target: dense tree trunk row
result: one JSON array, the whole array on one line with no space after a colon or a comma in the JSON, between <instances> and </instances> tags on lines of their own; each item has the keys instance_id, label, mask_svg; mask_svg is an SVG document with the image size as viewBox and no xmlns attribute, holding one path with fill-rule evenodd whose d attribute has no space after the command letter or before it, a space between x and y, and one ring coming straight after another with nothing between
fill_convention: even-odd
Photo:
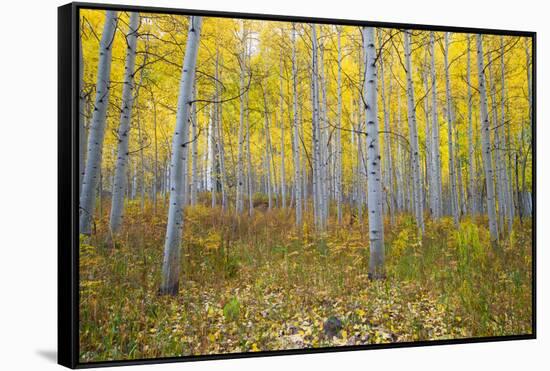
<instances>
[{"instance_id":1,"label":"dense tree trunk row","mask_svg":"<svg viewBox=\"0 0 550 371\"><path fill-rule=\"evenodd\" d=\"M105 196L111 199L109 223L113 239L124 223L125 200L140 198L142 211L149 197L157 214L157 197L164 198L168 209L161 294L177 294L185 207L205 204L240 217L252 217L258 208L279 209L293 219L299 234L311 218L316 231L321 237L336 224L343 226L346 222L369 226L369 276L374 279L384 278L384 221L394 226L402 214L412 214L421 240L427 219L452 218L457 227L464 218L487 214L491 239L495 244L513 230L516 216L521 220L532 213L532 202L528 187L528 163L530 155L530 130L515 131L511 122L506 40L501 36L499 46L484 54L483 36L467 35L465 48L457 58L451 52L453 42L461 36L431 32L420 38L414 31L381 30L370 27L360 28L354 38L341 27L293 24L276 32L281 44L271 60L259 63L255 30L244 20L236 34L236 69L227 68L226 46L216 40L214 49L208 51L210 70L198 63L202 17L190 17L181 73L173 133L162 133L165 118L156 111L167 104L153 94L139 98L140 86L150 90L151 76L145 72L155 60L148 36L139 35L140 15L131 12L125 36L126 55L116 133L113 165L102 164L111 82L112 45L116 36L117 12L108 11L101 37L94 103L90 104L84 81L85 59L80 55L79 129L80 133L80 232L91 235L96 202L101 208ZM532 110L530 50L526 44L528 100ZM477 74L472 74L471 37L476 37ZM140 38L145 40L142 64L136 69ZM457 72L456 59L465 59L465 69ZM440 138L440 129L446 125L447 135ZM144 112L152 108L152 116L144 119ZM252 85L257 87L252 96L249 91ZM146 131L153 127L153 139ZM354 73L345 72L352 64ZM275 76L271 87L266 81Z\"/></svg>"}]
</instances>

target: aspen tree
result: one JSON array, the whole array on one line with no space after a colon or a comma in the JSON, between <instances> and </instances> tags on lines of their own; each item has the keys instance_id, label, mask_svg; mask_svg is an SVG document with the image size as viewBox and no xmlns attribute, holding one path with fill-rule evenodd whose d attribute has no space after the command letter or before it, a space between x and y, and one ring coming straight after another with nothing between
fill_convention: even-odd
<instances>
[{"instance_id":1,"label":"aspen tree","mask_svg":"<svg viewBox=\"0 0 550 371\"><path fill-rule=\"evenodd\" d=\"M117 135L118 142L115 173L110 216L110 229L112 234L116 235L122 223L122 218L124 206L124 199L127 187L126 180L126 176L129 154L130 129L131 123L134 93L134 83L135 63L137 51L137 44L139 21L139 14L136 12L131 12L129 26L126 36L126 42L127 46L122 97L122 105L118 130Z\"/></svg>"},{"instance_id":2,"label":"aspen tree","mask_svg":"<svg viewBox=\"0 0 550 371\"><path fill-rule=\"evenodd\" d=\"M494 180L494 176L492 163L490 129L490 123L488 111L485 72L485 66L484 59L482 35L477 34L477 55L478 77L478 87L480 99L480 112L483 164L484 168L487 192L487 211L488 215L491 240L495 244L498 240L498 231L495 199Z\"/></svg>"},{"instance_id":3,"label":"aspen tree","mask_svg":"<svg viewBox=\"0 0 550 371\"><path fill-rule=\"evenodd\" d=\"M186 189L185 184L181 180L187 168L186 146L188 145L188 123L189 113L192 103L192 94L199 44L202 21L202 17L192 16L189 20L189 27L185 53L180 82L175 130L172 143L172 156L170 165L171 173L171 184L167 226L162 271L162 282L159 290L159 294L170 295L176 295L179 290L179 280L181 248L181 241L184 218L183 211L183 203Z\"/></svg>"},{"instance_id":4,"label":"aspen tree","mask_svg":"<svg viewBox=\"0 0 550 371\"><path fill-rule=\"evenodd\" d=\"M91 225L94 214L94 208L96 200L96 193L100 178L103 146L109 97L110 93L112 52L114 37L117 25L117 11L107 11L100 44L98 72L97 73L96 94L87 148L86 165L82 182L82 188L80 198L80 216L79 225L80 233L90 235L91 233Z\"/></svg>"},{"instance_id":5,"label":"aspen tree","mask_svg":"<svg viewBox=\"0 0 550 371\"><path fill-rule=\"evenodd\" d=\"M365 56L365 63L364 102L366 113L366 141L365 145L367 153L367 159L366 163L368 175L367 179L368 189L368 212L370 249L369 270L368 274L370 279L380 279L385 277L384 266L384 234L382 202L381 165L381 160L379 144L379 126L377 112L377 51L375 45L374 28L370 27L364 27L363 33Z\"/></svg>"}]
</instances>

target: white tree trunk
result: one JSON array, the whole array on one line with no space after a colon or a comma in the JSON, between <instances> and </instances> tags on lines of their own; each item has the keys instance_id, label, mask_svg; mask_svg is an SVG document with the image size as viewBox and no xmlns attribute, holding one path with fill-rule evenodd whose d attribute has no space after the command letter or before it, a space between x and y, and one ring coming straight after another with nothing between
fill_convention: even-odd
<instances>
[{"instance_id":1,"label":"white tree trunk","mask_svg":"<svg viewBox=\"0 0 550 371\"><path fill-rule=\"evenodd\" d=\"M397 187L396 191L397 195L397 206L399 211L402 212L405 210L405 187L404 172L405 164L403 150L403 145L400 140L397 143L397 160L396 169ZM401 113L401 93L399 89L397 92L397 128L398 132L403 132L402 128Z\"/></svg>"},{"instance_id":2,"label":"white tree trunk","mask_svg":"<svg viewBox=\"0 0 550 371\"><path fill-rule=\"evenodd\" d=\"M393 177L392 172L393 166L392 162L390 138L391 129L390 124L391 91L391 78L389 84L389 90L387 95L386 93L385 78L384 63L382 54L380 54L379 61L380 68L381 94L381 98L383 107L384 121L384 136L383 134L384 141L383 145L384 151L384 188L385 188L384 192L391 224L393 225L395 221L393 202ZM382 34L380 31L378 34L379 45L382 46Z\"/></svg>"},{"instance_id":3,"label":"white tree trunk","mask_svg":"<svg viewBox=\"0 0 550 371\"><path fill-rule=\"evenodd\" d=\"M474 157L475 155L474 150L473 131L472 108L471 75L471 59L470 48L471 40L469 34L467 37L467 93L468 115L468 148L469 170L469 198L470 214L473 219L478 210L477 201L478 196L477 194L475 178L476 171Z\"/></svg>"},{"instance_id":4,"label":"white tree trunk","mask_svg":"<svg viewBox=\"0 0 550 371\"><path fill-rule=\"evenodd\" d=\"M407 79L408 116L412 170L414 209L415 216L419 230L424 232L422 184L420 169L420 159L416 115L412 69L410 40L411 36L409 31L405 30L404 34L405 60L405 64Z\"/></svg>"},{"instance_id":5,"label":"white tree trunk","mask_svg":"<svg viewBox=\"0 0 550 371\"><path fill-rule=\"evenodd\" d=\"M268 197L268 208L270 211L273 207L272 181L271 176L271 161L272 163L271 155L271 142L269 124L269 115L266 94L265 90L263 91L264 109L264 126L265 148L265 164L264 164L266 179L266 189Z\"/></svg>"},{"instance_id":6,"label":"white tree trunk","mask_svg":"<svg viewBox=\"0 0 550 371\"><path fill-rule=\"evenodd\" d=\"M191 121L192 129L192 157L191 186L190 193L191 191L190 204L194 207L197 203L197 196L199 185L199 180L197 166L198 168L198 138L197 127L198 123L197 112L197 104L193 102L192 109L192 117ZM196 85L193 90L193 100L196 100L197 94Z\"/></svg>"},{"instance_id":7,"label":"white tree trunk","mask_svg":"<svg viewBox=\"0 0 550 371\"><path fill-rule=\"evenodd\" d=\"M323 231L326 228L328 216L328 197L329 193L328 186L328 150L329 146L328 139L327 99L324 56L325 52L325 47L322 41L319 46L320 50L319 57L319 78L317 93L321 101L319 113L320 113L320 118L318 127L319 133L320 150L319 154L320 164L320 174L318 182L320 191L320 226ZM319 39L323 41L323 27L320 25Z\"/></svg>"},{"instance_id":8,"label":"white tree trunk","mask_svg":"<svg viewBox=\"0 0 550 371\"><path fill-rule=\"evenodd\" d=\"M496 210L495 200L494 181L491 150L490 125L487 102L486 81L484 71L485 67L483 49L482 37L479 33L477 36L477 54L478 76L478 80L480 100L480 112L482 145L482 155L485 174L487 193L487 210L489 221L489 227L491 239L493 243L498 242L498 232Z\"/></svg>"},{"instance_id":9,"label":"white tree trunk","mask_svg":"<svg viewBox=\"0 0 550 371\"><path fill-rule=\"evenodd\" d=\"M426 96L424 100L425 122L425 128L426 160L426 185L428 202L427 203L430 211L430 215L434 218L434 211L437 206L436 194L435 189L436 189L435 174L432 156L432 146L431 142L432 138L428 95L429 93L428 71L424 71L422 74L423 83Z\"/></svg>"},{"instance_id":10,"label":"white tree trunk","mask_svg":"<svg viewBox=\"0 0 550 371\"><path fill-rule=\"evenodd\" d=\"M244 20L241 20L241 40L240 73L240 77L239 81L240 85L240 117L238 133L238 148L237 171L236 205L236 210L237 214L242 213L244 205L244 199L243 201L244 194L243 153L244 137L243 139L245 107L244 104L245 100L244 93L243 95L244 86L246 51L246 31L244 23Z\"/></svg>"},{"instance_id":11,"label":"white tree trunk","mask_svg":"<svg viewBox=\"0 0 550 371\"><path fill-rule=\"evenodd\" d=\"M363 30L363 35L365 55L365 76L364 101L366 112L366 138L367 161L368 206L369 234L370 245L369 274L370 279L380 279L385 277L384 266L384 234L382 201L383 193L381 181L381 160L379 144L379 129L377 103L377 69L376 65L377 57L377 51L375 45L374 28L366 26Z\"/></svg>"},{"instance_id":12,"label":"white tree trunk","mask_svg":"<svg viewBox=\"0 0 550 371\"><path fill-rule=\"evenodd\" d=\"M250 126L248 118L248 112L245 117L246 121L246 129L247 151L247 186L248 190L249 212L249 216L252 216L254 211L253 198L253 186L252 163L251 156L250 133ZM248 105L248 93L246 93L246 101Z\"/></svg>"},{"instance_id":13,"label":"white tree trunk","mask_svg":"<svg viewBox=\"0 0 550 371\"><path fill-rule=\"evenodd\" d=\"M504 36L500 36L500 40L501 84L501 123L496 129L502 133L502 144L503 150L497 148L497 151L503 151L504 149L508 148L505 132L505 127L509 127L506 122L506 112L505 108L506 94L505 67L504 56ZM508 225L508 234L512 231L514 216L514 212L512 192L510 182L510 177L509 177L505 159L503 158L501 163L501 167L505 197L507 215ZM502 155L506 157L506 154Z\"/></svg>"},{"instance_id":14,"label":"white tree trunk","mask_svg":"<svg viewBox=\"0 0 550 371\"><path fill-rule=\"evenodd\" d=\"M115 173L110 216L110 228L113 235L117 234L122 223L124 204L124 198L127 186L126 182L127 178L126 176L129 156L129 142L134 93L134 79L135 65L137 50L137 44L139 21L139 13L135 12L130 12L130 21L126 40L127 48L124 75L124 79L122 97L122 104L119 127L117 133L118 141Z\"/></svg>"},{"instance_id":15,"label":"white tree trunk","mask_svg":"<svg viewBox=\"0 0 550 371\"><path fill-rule=\"evenodd\" d=\"M279 72L280 88L280 119L280 125L281 143L280 141L281 149L280 156L281 166L280 170L281 206L282 208L286 208L286 180L285 157L285 147L284 114L284 106L283 83L283 69L282 52L280 55L280 68Z\"/></svg>"},{"instance_id":16,"label":"white tree trunk","mask_svg":"<svg viewBox=\"0 0 550 371\"><path fill-rule=\"evenodd\" d=\"M337 93L338 103L336 141L336 182L335 186L337 206L337 219L339 224L342 224L342 151L341 135L342 115L342 64L341 27L337 25L337 35L338 57Z\"/></svg>"},{"instance_id":17,"label":"white tree trunk","mask_svg":"<svg viewBox=\"0 0 550 371\"><path fill-rule=\"evenodd\" d=\"M312 151L313 169L312 180L313 200L314 222L317 229L322 229L321 212L321 203L322 195L320 183L321 179L320 162L320 132L319 128L320 124L319 93L317 50L318 49L317 42L316 25L312 24L311 26L312 34L312 64L311 79L312 115Z\"/></svg>"},{"instance_id":18,"label":"white tree trunk","mask_svg":"<svg viewBox=\"0 0 550 371\"><path fill-rule=\"evenodd\" d=\"M449 34L447 31L445 35L444 62L446 87L447 114L448 132L449 171L449 183L451 188L450 192L451 210L455 225L458 225L459 221L459 215L460 211L459 207L455 169L455 163L453 145L453 121L452 102L450 82L450 76L448 60L449 48Z\"/></svg>"},{"instance_id":19,"label":"white tree trunk","mask_svg":"<svg viewBox=\"0 0 550 371\"><path fill-rule=\"evenodd\" d=\"M89 235L91 232L91 225L94 214L95 198L100 175L102 159L102 154L105 131L107 110L109 102L109 98L111 67L113 42L117 24L117 11L107 11L100 46L98 70L96 88L96 95L87 148L87 160L82 183L82 191L80 197L80 218L79 223L80 233Z\"/></svg>"},{"instance_id":20,"label":"white tree trunk","mask_svg":"<svg viewBox=\"0 0 550 371\"><path fill-rule=\"evenodd\" d=\"M505 229L504 227L506 220L506 206L504 186L502 174L502 169L501 146L500 138L499 121L497 105L496 88L496 80L493 73L493 60L489 52L488 59L488 66L487 66L489 75L488 88L490 92L491 102L491 110L492 126L491 130L494 130L494 160L495 162L494 167L496 186L496 196L495 201L497 205L498 227L500 234L503 234Z\"/></svg>"},{"instance_id":21,"label":"white tree trunk","mask_svg":"<svg viewBox=\"0 0 550 371\"><path fill-rule=\"evenodd\" d=\"M294 176L296 224L298 227L302 227L302 194L301 190L302 186L302 182L300 168L300 143L299 138L300 134L299 130L298 113L298 102L297 79L296 41L296 26L293 22L292 39L293 46L292 53L292 69L293 91L293 126L294 132L293 136L294 146Z\"/></svg>"},{"instance_id":22,"label":"white tree trunk","mask_svg":"<svg viewBox=\"0 0 550 371\"><path fill-rule=\"evenodd\" d=\"M83 178L85 169L86 159L87 132L86 131L86 95L84 91L84 82L83 78L84 74L84 66L82 46L82 35L79 31L79 129L78 127L79 133L79 196L81 191Z\"/></svg>"},{"instance_id":23,"label":"white tree trunk","mask_svg":"<svg viewBox=\"0 0 550 371\"><path fill-rule=\"evenodd\" d=\"M435 44L434 33L430 32L431 58L432 90L432 152L433 172L435 187L434 186L435 200L434 218L440 218L442 215L442 188L441 165L439 131L439 124L437 104L437 86L435 62Z\"/></svg>"},{"instance_id":24,"label":"white tree trunk","mask_svg":"<svg viewBox=\"0 0 550 371\"><path fill-rule=\"evenodd\" d=\"M181 182L183 175L187 168L186 146L188 145L188 121L192 98L192 94L199 43L202 19L201 17L191 16L189 20L189 28L186 48L180 83L175 131L172 144L171 175L171 184L167 228L164 252L161 286L159 292L166 295L175 295L179 292L180 250L181 238L184 219L183 208L183 202L185 195L185 183Z\"/></svg>"}]
</instances>

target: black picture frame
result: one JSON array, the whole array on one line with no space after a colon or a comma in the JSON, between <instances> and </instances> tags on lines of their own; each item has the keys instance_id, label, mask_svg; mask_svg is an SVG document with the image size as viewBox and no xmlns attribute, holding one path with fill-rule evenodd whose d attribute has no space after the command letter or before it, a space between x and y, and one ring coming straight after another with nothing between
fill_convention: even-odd
<instances>
[{"instance_id":1,"label":"black picture frame","mask_svg":"<svg viewBox=\"0 0 550 371\"><path fill-rule=\"evenodd\" d=\"M69 368L82 368L179 362L302 354L441 345L536 339L537 328L536 295L536 179L536 105L537 101L536 86L536 32L399 23L320 18L294 16L182 9L141 6L74 2L58 7L58 319L58 363ZM233 18L358 26L369 26L418 30L460 32L530 37L532 41L532 150L533 158L532 181L533 212L532 235L532 334L409 342L397 343L270 351L177 357L166 357L149 359L120 360L84 363L79 362L79 282L78 179L78 82L79 70L78 57L79 9L110 10Z\"/></svg>"}]
</instances>

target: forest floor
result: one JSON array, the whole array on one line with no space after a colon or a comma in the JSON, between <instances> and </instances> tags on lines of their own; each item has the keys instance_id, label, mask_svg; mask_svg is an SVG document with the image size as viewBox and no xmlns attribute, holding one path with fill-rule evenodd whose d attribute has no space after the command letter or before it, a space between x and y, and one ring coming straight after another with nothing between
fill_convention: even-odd
<instances>
[{"instance_id":1,"label":"forest floor","mask_svg":"<svg viewBox=\"0 0 550 371\"><path fill-rule=\"evenodd\" d=\"M103 206L105 217L98 217L92 237L82 237L80 251L80 361L85 362L319 347L525 334L531 333L532 287L531 222L516 220L513 231L497 248L491 247L486 219L464 219L457 228L450 218L427 222L423 240L418 240L411 216L399 215L393 226L385 221L386 280L368 281L368 226L351 220L348 212L341 227L332 218L329 229L323 237L315 234L310 223L306 222L301 236L295 229L293 210L257 211L252 218L202 206L191 207L186 210L180 291L177 297L158 296L167 212L160 203L155 214L149 203L142 212L138 201L130 201L127 206L123 230L115 245L106 242L108 219L108 205ZM335 336L327 336L323 325L333 315L343 324Z\"/></svg>"}]
</instances>

